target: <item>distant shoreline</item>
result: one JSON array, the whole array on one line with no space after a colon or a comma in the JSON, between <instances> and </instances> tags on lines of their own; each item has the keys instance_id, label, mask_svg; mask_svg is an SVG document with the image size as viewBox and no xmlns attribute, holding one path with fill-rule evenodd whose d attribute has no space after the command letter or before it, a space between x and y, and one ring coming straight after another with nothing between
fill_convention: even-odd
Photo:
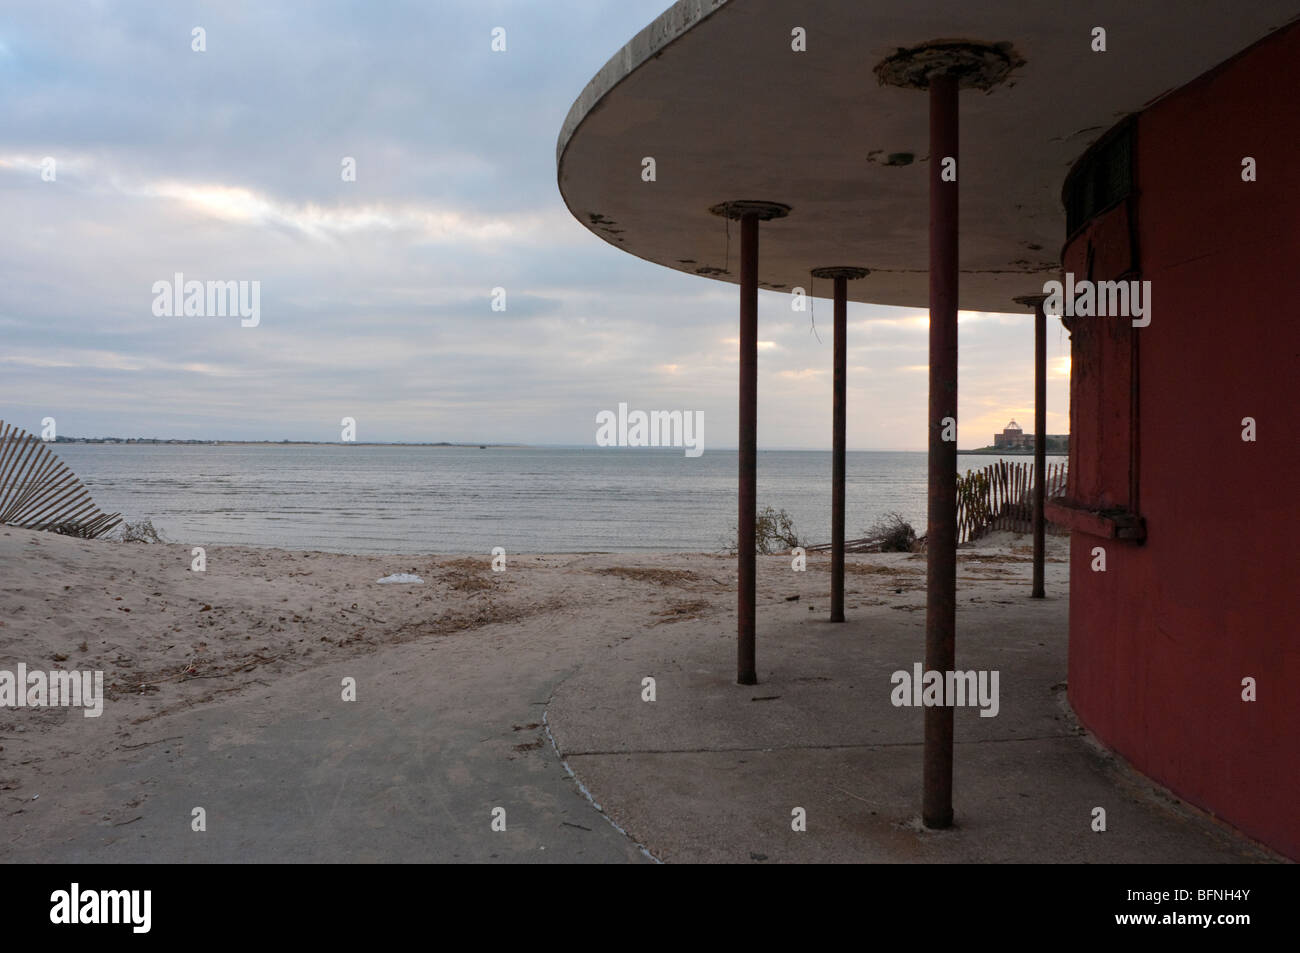
<instances>
[{"instance_id":1,"label":"distant shoreline","mask_svg":"<svg viewBox=\"0 0 1300 953\"><path fill-rule=\"evenodd\" d=\"M672 447L640 448L610 448L569 444L543 445L508 443L448 442L311 441L307 440L246 440L155 438L116 438L112 437L92 438L59 436L48 442L56 446L87 445L129 446L263 446L271 447L298 446L416 447L485 449L604 450L616 449L626 451L653 450L678 450ZM1033 456L1033 449L1000 449L986 448L974 450L957 450L958 455L1021 456ZM926 454L926 449L909 450L850 449L848 453L891 453ZM793 452L832 453L831 449L759 448L760 452ZM1046 456L1068 457L1068 451L1047 450ZM735 453L736 447L718 447L716 452Z\"/></svg>"},{"instance_id":2,"label":"distant shoreline","mask_svg":"<svg viewBox=\"0 0 1300 953\"><path fill-rule=\"evenodd\" d=\"M490 449L495 448L528 449L532 445L467 442L387 442L355 441L259 440L214 440L192 439L140 438L75 438L57 437L52 443L59 445L147 445L174 446L382 446L468 448Z\"/></svg>"},{"instance_id":3,"label":"distant shoreline","mask_svg":"<svg viewBox=\"0 0 1300 953\"><path fill-rule=\"evenodd\" d=\"M1022 456L1033 456L1036 451L1032 449L997 449L957 450L958 455ZM1069 457L1068 451L1055 451L1047 450L1044 455L1048 456Z\"/></svg>"}]
</instances>

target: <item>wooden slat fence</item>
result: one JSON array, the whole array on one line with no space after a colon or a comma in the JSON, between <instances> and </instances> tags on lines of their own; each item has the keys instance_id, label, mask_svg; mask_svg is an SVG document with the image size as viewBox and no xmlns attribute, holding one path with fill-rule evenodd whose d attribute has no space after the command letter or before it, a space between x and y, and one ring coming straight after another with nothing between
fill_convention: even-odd
<instances>
[{"instance_id":1,"label":"wooden slat fence","mask_svg":"<svg viewBox=\"0 0 1300 953\"><path fill-rule=\"evenodd\" d=\"M55 532L86 538L99 537L122 521L119 513L105 514L100 511L79 479L49 451L45 442L21 428L0 421L0 524Z\"/></svg>"},{"instance_id":2,"label":"wooden slat fence","mask_svg":"<svg viewBox=\"0 0 1300 953\"><path fill-rule=\"evenodd\" d=\"M999 461L983 468L969 471L958 478L958 542L966 542L1003 529L1019 533L1032 533L1032 498L1034 466L1032 461L1011 462ZM1045 485L1047 499L1064 495L1067 475L1067 462L1047 462ZM1058 535L1065 534L1069 531L1048 521L1047 532Z\"/></svg>"}]
</instances>

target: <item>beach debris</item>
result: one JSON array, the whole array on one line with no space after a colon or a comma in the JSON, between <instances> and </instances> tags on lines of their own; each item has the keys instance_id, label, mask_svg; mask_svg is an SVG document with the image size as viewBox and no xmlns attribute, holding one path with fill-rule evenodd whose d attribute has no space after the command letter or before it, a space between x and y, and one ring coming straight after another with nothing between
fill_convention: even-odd
<instances>
[{"instance_id":1,"label":"beach debris","mask_svg":"<svg viewBox=\"0 0 1300 953\"><path fill-rule=\"evenodd\" d=\"M161 544L167 542L153 525L151 519L146 519L134 522L125 521L113 531L111 538L119 542L130 543Z\"/></svg>"},{"instance_id":2,"label":"beach debris","mask_svg":"<svg viewBox=\"0 0 1300 953\"><path fill-rule=\"evenodd\" d=\"M712 603L706 600L679 600L671 603L666 607L653 613L659 620L650 624L653 626L673 622L699 619L712 609Z\"/></svg>"},{"instance_id":3,"label":"beach debris","mask_svg":"<svg viewBox=\"0 0 1300 953\"><path fill-rule=\"evenodd\" d=\"M44 440L0 420L0 523L22 528L48 531L84 538L96 538L116 526L121 520L120 513L104 514L95 506L87 490L75 475L48 449Z\"/></svg>"},{"instance_id":4,"label":"beach debris","mask_svg":"<svg viewBox=\"0 0 1300 953\"><path fill-rule=\"evenodd\" d=\"M918 537L914 530L901 514L894 512L885 515L866 531L868 535L862 538L845 540L844 549L846 553L914 552ZM833 543L805 544L805 550L809 553L832 552Z\"/></svg>"},{"instance_id":5,"label":"beach debris","mask_svg":"<svg viewBox=\"0 0 1300 953\"><path fill-rule=\"evenodd\" d=\"M778 509L769 505L757 511L755 519L755 550L757 555L773 555L783 553L803 545L793 522L793 517L784 508ZM737 537L733 537L732 541L723 547L730 553L735 553L738 549Z\"/></svg>"},{"instance_id":6,"label":"beach debris","mask_svg":"<svg viewBox=\"0 0 1300 953\"><path fill-rule=\"evenodd\" d=\"M689 570L637 567L622 567L616 566L599 568L593 571L599 574L615 576L635 581L671 585L685 586L690 583L699 581L699 575Z\"/></svg>"},{"instance_id":7,"label":"beach debris","mask_svg":"<svg viewBox=\"0 0 1300 953\"><path fill-rule=\"evenodd\" d=\"M866 532L866 536L880 541L880 552L910 552L918 536L911 525L899 512L890 512L879 518Z\"/></svg>"},{"instance_id":8,"label":"beach debris","mask_svg":"<svg viewBox=\"0 0 1300 953\"><path fill-rule=\"evenodd\" d=\"M385 576L377 581L381 584L423 584L424 580L420 576L409 573L398 573Z\"/></svg>"}]
</instances>

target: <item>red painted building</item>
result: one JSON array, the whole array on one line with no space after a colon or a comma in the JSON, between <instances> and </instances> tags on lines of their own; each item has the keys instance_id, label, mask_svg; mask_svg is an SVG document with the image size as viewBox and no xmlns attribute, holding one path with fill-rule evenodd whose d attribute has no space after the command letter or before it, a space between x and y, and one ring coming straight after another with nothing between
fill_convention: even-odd
<instances>
[{"instance_id":1,"label":"red painted building","mask_svg":"<svg viewBox=\"0 0 1300 953\"><path fill-rule=\"evenodd\" d=\"M1061 267L1077 279L1150 281L1150 324L1142 328L1118 317L1065 317L1072 338L1071 443L1067 507L1053 510L1072 525L1069 698L1082 723L1133 765L1180 796L1292 858L1300 859L1300 602L1298 533L1300 334L1300 26L1290 25L1159 100L1100 139L1076 164L1064 183L1069 232ZM1244 700L1246 679L1254 679L1255 701Z\"/></svg>"},{"instance_id":2,"label":"red painted building","mask_svg":"<svg viewBox=\"0 0 1300 953\"><path fill-rule=\"evenodd\" d=\"M679 0L605 65L574 103L557 142L557 182L571 212L604 241L649 262L739 285L739 447L756 447L758 289L786 292L820 276L836 281L835 417L872 411L845 404L840 357L847 302L930 308L930 453L926 657L946 669L956 644L954 474L939 427L958 408L956 309L995 312L1033 306L1036 355L1046 334L1040 299L1093 302L1093 312L1063 308L1072 343L1068 494L1048 515L1072 528L1068 685L1072 707L1097 738L1173 793L1291 858L1300 859L1300 510L1296 388L1300 378L1300 76L1300 28L1295 0L1045 4L913 0L800 5L796 28L785 0ZM922 820L935 828L952 823L952 721L927 720ZM738 682L752 685L755 631L752 561L738 566ZM738 465L740 525L753 525L753 453ZM1045 359L1036 360L1036 403L1045 416ZM949 181L925 158L937 155L953 162ZM1095 316L1103 281L1107 316ZM1083 300L1064 292L1084 284Z\"/></svg>"}]
</instances>

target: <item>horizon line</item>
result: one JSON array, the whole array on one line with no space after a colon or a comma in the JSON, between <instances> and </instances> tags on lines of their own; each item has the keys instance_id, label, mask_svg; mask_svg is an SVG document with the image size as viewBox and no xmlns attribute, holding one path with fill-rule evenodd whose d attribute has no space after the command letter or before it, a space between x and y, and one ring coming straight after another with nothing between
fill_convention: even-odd
<instances>
[{"instance_id":1,"label":"horizon line","mask_svg":"<svg viewBox=\"0 0 1300 953\"><path fill-rule=\"evenodd\" d=\"M167 437L73 436L60 435L45 443L58 444L102 444L108 442L119 444L158 444L312 446L393 446L498 449L550 449L638 451L647 450L674 451L682 448L669 446L653 447L608 447L595 444L498 442L476 441L358 441L287 439L277 439ZM910 448L848 447L846 453L928 453L928 448ZM759 446L758 451L775 452L806 452L831 453L831 447ZM1031 456L1032 450L995 453L992 448L959 449L957 454ZM724 444L713 451L736 452L738 447ZM1049 451L1048 456L1065 456L1069 454Z\"/></svg>"}]
</instances>

